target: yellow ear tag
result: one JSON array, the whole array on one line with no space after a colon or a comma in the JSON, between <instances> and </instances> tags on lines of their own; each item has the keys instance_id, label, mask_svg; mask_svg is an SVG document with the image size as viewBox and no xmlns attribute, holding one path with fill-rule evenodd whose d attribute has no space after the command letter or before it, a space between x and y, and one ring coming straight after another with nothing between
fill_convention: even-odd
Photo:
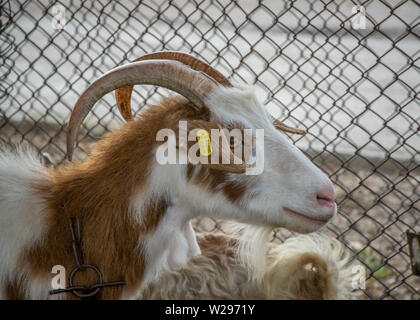
<instances>
[{"instance_id":1,"label":"yellow ear tag","mask_svg":"<svg viewBox=\"0 0 420 320\"><path fill-rule=\"evenodd\" d=\"M212 149L209 135L207 131L203 129L201 129L197 131L197 137L201 155L207 156L211 155L212 151Z\"/></svg>"}]
</instances>

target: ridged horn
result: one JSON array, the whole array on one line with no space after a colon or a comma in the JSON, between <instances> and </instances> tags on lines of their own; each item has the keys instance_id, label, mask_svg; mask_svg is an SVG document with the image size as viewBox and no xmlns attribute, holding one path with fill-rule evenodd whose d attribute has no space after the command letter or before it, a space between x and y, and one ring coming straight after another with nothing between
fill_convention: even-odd
<instances>
[{"instance_id":1,"label":"ridged horn","mask_svg":"<svg viewBox=\"0 0 420 320\"><path fill-rule=\"evenodd\" d=\"M106 73L89 86L78 99L72 112L69 123L67 135L67 157L71 161L75 141L81 124L96 102L107 93L123 86L131 86L139 84L157 85L174 91L182 95L186 98L199 110L205 106L205 98L217 88L217 83L211 78L204 73L193 70L181 62L169 60L148 60L146 61L133 62L123 66L117 67Z\"/></svg>"},{"instance_id":2,"label":"ridged horn","mask_svg":"<svg viewBox=\"0 0 420 320\"><path fill-rule=\"evenodd\" d=\"M147 54L136 59L133 62L148 60L161 59L178 61L188 66L194 70L204 72L220 84L227 87L232 87L232 85L226 77L225 77L219 72L203 61L185 53L174 51L164 51L162 52L158 52ZM126 121L132 120L133 118L131 106L131 98L133 86L127 86L116 89L115 94L118 108L121 114Z\"/></svg>"}]
</instances>

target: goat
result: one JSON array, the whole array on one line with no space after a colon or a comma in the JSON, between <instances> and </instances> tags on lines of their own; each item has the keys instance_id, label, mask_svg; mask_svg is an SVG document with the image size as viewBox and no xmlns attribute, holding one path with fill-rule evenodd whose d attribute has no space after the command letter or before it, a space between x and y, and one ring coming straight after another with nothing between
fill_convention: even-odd
<instances>
[{"instance_id":1,"label":"goat","mask_svg":"<svg viewBox=\"0 0 420 320\"><path fill-rule=\"evenodd\" d=\"M124 91L137 84L157 85L175 91L184 97L170 97L143 110L138 119L128 122L118 130L107 134L93 146L93 150L85 162L73 161L60 168L45 168L31 152L21 149L14 153L5 150L0 153L0 298L44 299L49 298L74 298L73 293L61 293L50 297L52 267L62 265L68 273L76 266L69 227L69 220L76 217L80 223L86 262L95 266L102 272L104 281L124 280L126 285L103 288L95 297L102 299L123 299L133 297L163 270L185 265L190 257L201 253L190 220L199 215L230 219L268 227L283 227L303 233L312 232L325 225L336 212L334 188L328 177L297 149L279 130L302 133L279 122L275 122L259 102L252 89L245 86L233 86L226 80L221 82L217 72L206 64L186 54L169 52L161 53L113 69L92 83L78 99L72 112L67 133L67 154L70 161L80 125L96 102L107 93L117 89ZM173 147L176 142L170 139L157 140L157 134L162 129L178 130L180 121L187 121L189 133L200 128L264 129L264 171L258 175L247 175L246 170L253 165L250 158L235 156L228 143L215 144L221 155L229 154L229 163L213 163L159 164L154 153L162 146ZM77 283L87 287L98 282L97 275L88 270L77 274ZM176 144L177 153L190 147ZM129 114L129 103L118 106ZM221 139L226 142L227 138L222 130Z\"/></svg>"},{"instance_id":2,"label":"goat","mask_svg":"<svg viewBox=\"0 0 420 320\"><path fill-rule=\"evenodd\" d=\"M185 266L164 272L156 279L147 285L139 295L139 299L231 299L235 300L256 299L267 299L300 300L305 299L318 300L355 299L358 295L352 285L355 263L351 261L349 253L339 241L321 234L300 235L290 238L280 245L271 244L267 248L267 264L260 270L260 274L256 275L250 267L243 263L238 255L239 240L235 237L222 234L198 233L197 238L202 254L191 258Z\"/></svg>"}]
</instances>

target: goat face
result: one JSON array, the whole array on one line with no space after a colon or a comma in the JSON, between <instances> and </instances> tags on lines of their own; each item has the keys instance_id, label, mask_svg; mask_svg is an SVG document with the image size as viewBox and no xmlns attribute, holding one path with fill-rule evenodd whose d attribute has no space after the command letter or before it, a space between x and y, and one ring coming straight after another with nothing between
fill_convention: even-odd
<instances>
[{"instance_id":1,"label":"goat face","mask_svg":"<svg viewBox=\"0 0 420 320\"><path fill-rule=\"evenodd\" d=\"M117 89L116 95L119 109L126 119L131 119L130 96L133 84L150 84L159 85L178 92L190 101L186 108L194 108L200 113L205 109L208 115L207 128L217 128L238 129L243 133L247 128L254 132L252 147L257 160L263 158L263 171L257 162L257 174L248 175L244 164L213 165L212 161L207 165L195 165L189 164L182 166L185 179L165 181L176 195L190 211L217 217L230 218L245 222L286 228L303 233L314 231L326 223L336 212L334 189L330 180L299 151L278 129L293 132L300 132L281 123L273 123L268 113L257 100L252 90L244 87L234 87L221 75L206 64L184 54L159 53L140 57L139 61L112 70L93 83L79 99L73 111L68 130L68 153L71 157L74 142L79 126L88 112L99 98L108 92ZM221 145L219 152L223 154L228 153L231 161L235 159L235 154ZM166 165L167 170L161 169L156 171L168 173L168 177L174 177L170 173L177 170L172 166ZM242 158L248 166L252 166L252 156L244 154ZM258 130L263 130L263 142L258 138ZM246 139L243 140L244 145L249 147ZM189 122L193 124L200 118Z\"/></svg>"},{"instance_id":2,"label":"goat face","mask_svg":"<svg viewBox=\"0 0 420 320\"><path fill-rule=\"evenodd\" d=\"M253 174L223 173L224 178L220 180L221 173L214 170L200 176L194 180L200 185L213 185L214 194L224 195L216 200L210 201L200 198L199 202L206 208L216 214L219 212L221 216L258 224L281 226L294 231L305 233L314 231L321 227L336 213L335 194L332 184L328 177L317 167L298 149L291 142L282 132L275 127L267 111L257 100L252 89L245 87L226 88L221 87L208 99L207 103L211 112L211 121L219 124L231 131L235 128L244 132L244 127L253 131L252 147L254 154L248 160L248 166L254 170ZM263 140L259 139L254 134L259 130L263 129ZM237 136L229 136L228 140L236 140ZM263 144L263 149L258 144Z\"/></svg>"}]
</instances>

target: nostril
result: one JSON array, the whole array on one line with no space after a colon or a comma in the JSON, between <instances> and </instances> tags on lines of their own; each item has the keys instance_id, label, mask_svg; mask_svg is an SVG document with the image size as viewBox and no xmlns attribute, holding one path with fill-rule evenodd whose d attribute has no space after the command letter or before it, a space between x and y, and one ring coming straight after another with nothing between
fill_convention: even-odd
<instances>
[{"instance_id":1,"label":"nostril","mask_svg":"<svg viewBox=\"0 0 420 320\"><path fill-rule=\"evenodd\" d=\"M317 194L316 196L317 200L318 203L323 206L334 206L335 204L335 193L333 189L331 188L325 188L327 189L320 190Z\"/></svg>"}]
</instances>

